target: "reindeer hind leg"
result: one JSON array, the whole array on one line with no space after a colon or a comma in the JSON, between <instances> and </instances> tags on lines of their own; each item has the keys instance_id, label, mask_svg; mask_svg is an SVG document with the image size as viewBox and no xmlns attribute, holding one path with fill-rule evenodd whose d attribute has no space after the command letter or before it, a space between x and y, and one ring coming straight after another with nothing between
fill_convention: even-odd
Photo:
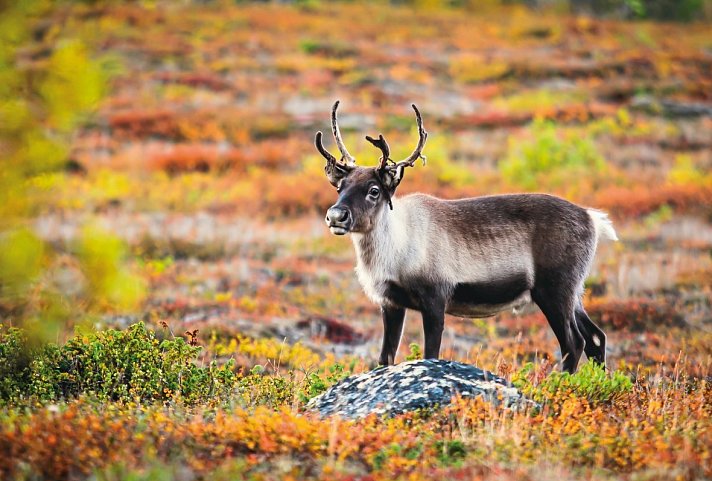
<instances>
[{"instance_id":1,"label":"reindeer hind leg","mask_svg":"<svg viewBox=\"0 0 712 481\"><path fill-rule=\"evenodd\" d=\"M575 372L580 358L584 351L585 341L584 337L579 330L577 325L574 308L575 304L575 295L562 290L553 289L549 287L535 287L532 291L532 298L545 315L560 345L563 369L571 373Z\"/></svg>"},{"instance_id":2,"label":"reindeer hind leg","mask_svg":"<svg viewBox=\"0 0 712 481\"><path fill-rule=\"evenodd\" d=\"M592 321L585 311L582 305L578 305L575 310L575 316L578 327L585 339L585 352L587 357L605 367L606 359L606 336L603 330Z\"/></svg>"}]
</instances>

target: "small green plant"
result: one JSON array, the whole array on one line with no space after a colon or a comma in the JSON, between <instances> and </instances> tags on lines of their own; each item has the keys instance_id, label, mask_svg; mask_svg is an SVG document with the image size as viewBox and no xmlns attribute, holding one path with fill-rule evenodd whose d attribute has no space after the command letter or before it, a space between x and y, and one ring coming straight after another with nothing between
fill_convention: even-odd
<instances>
[{"instance_id":1,"label":"small green plant","mask_svg":"<svg viewBox=\"0 0 712 481\"><path fill-rule=\"evenodd\" d=\"M303 53L311 55L316 55L320 54L326 56L334 58L343 58L357 53L354 47L345 42L339 42L309 39L304 39L299 42L299 48Z\"/></svg>"},{"instance_id":2,"label":"small green plant","mask_svg":"<svg viewBox=\"0 0 712 481\"><path fill-rule=\"evenodd\" d=\"M350 370L347 370L343 364L339 363L335 363L324 370L309 373L306 377L304 387L302 391L301 397L304 402L326 391L328 388L337 383L351 374Z\"/></svg>"},{"instance_id":3,"label":"small green plant","mask_svg":"<svg viewBox=\"0 0 712 481\"><path fill-rule=\"evenodd\" d=\"M313 54L318 52L321 46L321 43L315 40L311 39L305 39L299 42L299 47L301 51L307 54Z\"/></svg>"},{"instance_id":4,"label":"small green plant","mask_svg":"<svg viewBox=\"0 0 712 481\"><path fill-rule=\"evenodd\" d=\"M409 350L410 354L405 359L409 361L421 359L423 358L422 353L420 346L416 343L411 343L409 346Z\"/></svg>"},{"instance_id":5,"label":"small green plant","mask_svg":"<svg viewBox=\"0 0 712 481\"><path fill-rule=\"evenodd\" d=\"M633 387L631 380L626 374L618 370L608 373L603 366L591 360L580 366L576 373L560 372L556 371L551 373L537 385L531 384L530 377L535 368L533 363L528 363L518 372L513 377L513 384L526 395L540 402L545 402L566 397L570 395L584 398L593 403L611 402L631 391Z\"/></svg>"},{"instance_id":6,"label":"small green plant","mask_svg":"<svg viewBox=\"0 0 712 481\"><path fill-rule=\"evenodd\" d=\"M458 465L464 457L465 458L467 451L465 444L459 440L452 440L450 441L440 441L436 442L436 448L438 451L438 459L440 463L446 466Z\"/></svg>"},{"instance_id":7,"label":"small green plant","mask_svg":"<svg viewBox=\"0 0 712 481\"><path fill-rule=\"evenodd\" d=\"M415 460L423 453L423 446L419 443L414 446L406 448L398 444L391 444L384 447L374 454L372 461L373 467L377 470L383 470L387 463L390 458L397 458L401 457L410 460Z\"/></svg>"}]
</instances>

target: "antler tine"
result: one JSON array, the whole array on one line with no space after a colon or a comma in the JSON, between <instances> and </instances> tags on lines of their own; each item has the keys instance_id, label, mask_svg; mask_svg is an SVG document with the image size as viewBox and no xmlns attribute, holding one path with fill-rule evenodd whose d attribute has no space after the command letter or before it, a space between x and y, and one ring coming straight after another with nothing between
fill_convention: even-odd
<instances>
[{"instance_id":1,"label":"antler tine","mask_svg":"<svg viewBox=\"0 0 712 481\"><path fill-rule=\"evenodd\" d=\"M342 161L345 160L348 165L354 165L356 162L354 157L350 155L343 142L338 125L337 120L337 110L340 102L338 99L334 104L332 110L332 131L338 148L342 155Z\"/></svg>"},{"instance_id":2,"label":"antler tine","mask_svg":"<svg viewBox=\"0 0 712 481\"><path fill-rule=\"evenodd\" d=\"M330 163L336 163L336 158L323 146L322 139L322 131L317 131L315 138L315 145L317 149L326 160Z\"/></svg>"},{"instance_id":3,"label":"antler tine","mask_svg":"<svg viewBox=\"0 0 712 481\"><path fill-rule=\"evenodd\" d=\"M382 154L378 168L378 170L383 170L386 168L387 164L390 159L390 150L389 146L387 142L381 133L377 140L369 136L366 136L366 140L381 150Z\"/></svg>"},{"instance_id":4,"label":"antler tine","mask_svg":"<svg viewBox=\"0 0 712 481\"><path fill-rule=\"evenodd\" d=\"M425 164L426 158L422 154L422 150L426 142L428 133L424 130L423 125L422 117L418 109L414 103L412 107L415 112L419 135L419 141L413 153L407 158L397 163L395 168L409 166L407 167L412 167L415 161L419 158L423 159L423 164Z\"/></svg>"}]
</instances>

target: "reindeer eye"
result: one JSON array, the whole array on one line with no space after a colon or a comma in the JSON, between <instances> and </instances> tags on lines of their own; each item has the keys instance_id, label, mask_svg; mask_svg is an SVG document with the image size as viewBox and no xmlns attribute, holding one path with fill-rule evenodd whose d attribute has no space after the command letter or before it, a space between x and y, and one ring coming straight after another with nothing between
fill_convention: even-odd
<instances>
[{"instance_id":1,"label":"reindeer eye","mask_svg":"<svg viewBox=\"0 0 712 481\"><path fill-rule=\"evenodd\" d=\"M380 189L377 187L374 186L369 189L369 196L376 198L380 193Z\"/></svg>"}]
</instances>

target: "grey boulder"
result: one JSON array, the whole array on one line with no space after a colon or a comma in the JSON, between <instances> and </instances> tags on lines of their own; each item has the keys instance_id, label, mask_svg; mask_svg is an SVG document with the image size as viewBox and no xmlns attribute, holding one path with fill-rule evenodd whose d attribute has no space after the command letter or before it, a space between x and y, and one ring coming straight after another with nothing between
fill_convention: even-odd
<instances>
[{"instance_id":1,"label":"grey boulder","mask_svg":"<svg viewBox=\"0 0 712 481\"><path fill-rule=\"evenodd\" d=\"M392 366L383 366L362 374L351 376L343 380L309 402L307 408L318 412L323 416L337 415L343 418L352 419L364 417L372 413L391 416L419 409L448 405L456 394L464 398L482 397L493 404L515 409L538 406L524 396L504 379L474 366L452 361L428 359L405 362Z\"/></svg>"}]
</instances>

